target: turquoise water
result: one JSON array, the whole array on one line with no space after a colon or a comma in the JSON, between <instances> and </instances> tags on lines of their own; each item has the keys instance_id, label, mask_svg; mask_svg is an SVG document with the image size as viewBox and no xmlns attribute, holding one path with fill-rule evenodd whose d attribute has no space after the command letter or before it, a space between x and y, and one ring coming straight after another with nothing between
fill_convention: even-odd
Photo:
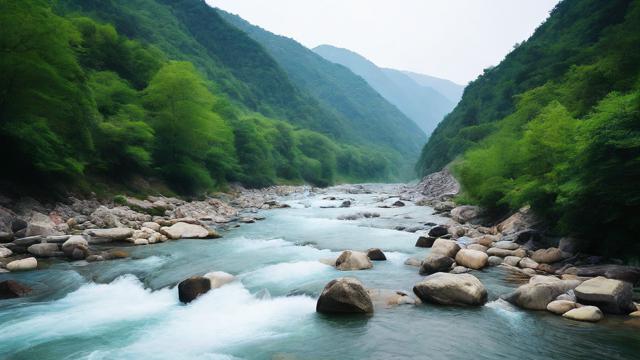
<instances>
[{"instance_id":1,"label":"turquoise water","mask_svg":"<svg viewBox=\"0 0 640 360\"><path fill-rule=\"evenodd\" d=\"M0 280L11 278L24 282L37 291L31 298L0 301L0 359L405 359L409 358L442 359L637 359L640 352L640 325L621 317L608 316L604 321L596 324L574 322L543 312L522 311L496 299L516 286L504 281L502 271L496 268L474 273L488 287L490 302L481 308L458 308L429 305L377 308L372 316L331 317L315 313L316 298L328 280L345 275L358 277L367 287L411 291L412 285L421 279L415 268L402 264L410 256L424 256L428 250L413 247L418 235L394 230L394 226L446 221L431 214L431 208L408 205L401 208L379 209L382 193L352 195L336 193L332 195L355 200L352 208L321 208L342 202L322 200L327 194L288 199L293 208L265 211L267 219L226 232L224 238L216 240L185 240L128 249L132 258L101 263L53 263L44 271L0 275ZM211 271L224 271L237 275L238 281L207 293L186 306L178 302L176 283L184 278ZM364 250L371 247L384 248L389 261L375 262L373 270L341 272L319 262L321 258L336 257L342 249ZM337 220L337 216L371 210L381 214L380 218L349 221Z\"/></svg>"}]
</instances>

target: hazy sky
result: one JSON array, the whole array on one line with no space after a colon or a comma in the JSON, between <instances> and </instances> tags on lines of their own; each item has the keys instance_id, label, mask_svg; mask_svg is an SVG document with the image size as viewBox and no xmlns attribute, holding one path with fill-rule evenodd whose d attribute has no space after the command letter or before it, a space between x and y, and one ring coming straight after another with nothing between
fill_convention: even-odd
<instances>
[{"instance_id":1,"label":"hazy sky","mask_svg":"<svg viewBox=\"0 0 640 360\"><path fill-rule=\"evenodd\" d=\"M449 79L462 84L474 79L488 66L498 64L517 42L525 40L546 17L559 0L296 0L206 0L209 4L239 15L250 22L277 34L290 37L311 48L324 43L349 49L359 53L380 66L413 71Z\"/></svg>"}]
</instances>

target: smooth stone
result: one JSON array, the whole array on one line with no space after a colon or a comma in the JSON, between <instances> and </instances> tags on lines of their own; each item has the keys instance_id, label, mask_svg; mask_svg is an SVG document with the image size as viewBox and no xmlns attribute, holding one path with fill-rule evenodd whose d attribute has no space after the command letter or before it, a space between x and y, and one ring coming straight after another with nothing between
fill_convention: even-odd
<instances>
[{"instance_id":1,"label":"smooth stone","mask_svg":"<svg viewBox=\"0 0 640 360\"><path fill-rule=\"evenodd\" d=\"M402 291L391 290L385 289L367 289L367 293L368 293L375 308L379 306L386 308L390 308L394 306L403 305L415 305L417 302L415 298L406 293Z\"/></svg>"},{"instance_id":2,"label":"smooth stone","mask_svg":"<svg viewBox=\"0 0 640 360\"><path fill-rule=\"evenodd\" d=\"M470 269L463 266L456 266L449 272L452 274L461 274L466 273L470 271Z\"/></svg>"},{"instance_id":3,"label":"smooth stone","mask_svg":"<svg viewBox=\"0 0 640 360\"><path fill-rule=\"evenodd\" d=\"M488 255L485 253L480 251L469 249L462 249L456 253L455 259L456 263L465 267L477 270L484 268L488 262Z\"/></svg>"},{"instance_id":4,"label":"smooth stone","mask_svg":"<svg viewBox=\"0 0 640 360\"><path fill-rule=\"evenodd\" d=\"M415 247L430 248L432 247L436 239L437 238L431 237L420 236L416 242Z\"/></svg>"},{"instance_id":5,"label":"smooth stone","mask_svg":"<svg viewBox=\"0 0 640 360\"><path fill-rule=\"evenodd\" d=\"M178 222L168 227L162 227L160 230L161 233L169 238L174 240L181 239L198 239L215 238L220 237L216 232L208 229L200 225L183 222Z\"/></svg>"},{"instance_id":6,"label":"smooth stone","mask_svg":"<svg viewBox=\"0 0 640 360\"><path fill-rule=\"evenodd\" d=\"M215 289L219 288L224 285L232 282L235 280L235 276L226 272L220 271L216 271L208 273L202 276L210 280L211 285L211 289Z\"/></svg>"},{"instance_id":7,"label":"smooth stone","mask_svg":"<svg viewBox=\"0 0 640 360\"><path fill-rule=\"evenodd\" d=\"M492 246L492 244L498 241L499 241L500 237L496 235L485 235L478 237L474 238L475 243L488 247Z\"/></svg>"},{"instance_id":8,"label":"smooth stone","mask_svg":"<svg viewBox=\"0 0 640 360\"><path fill-rule=\"evenodd\" d=\"M488 264L492 266L496 266L502 264L504 260L501 258L496 256L492 256L488 258Z\"/></svg>"},{"instance_id":9,"label":"smooth stone","mask_svg":"<svg viewBox=\"0 0 640 360\"><path fill-rule=\"evenodd\" d=\"M515 250L519 248L520 246L516 243L509 241L499 241L494 244L494 247L507 250Z\"/></svg>"},{"instance_id":10,"label":"smooth stone","mask_svg":"<svg viewBox=\"0 0 640 360\"><path fill-rule=\"evenodd\" d=\"M70 235L59 235L55 236L48 236L43 239L43 242L50 243L54 243L61 244L63 243L70 238Z\"/></svg>"},{"instance_id":11,"label":"smooth stone","mask_svg":"<svg viewBox=\"0 0 640 360\"><path fill-rule=\"evenodd\" d=\"M602 312L598 307L594 306L584 306L570 310L563 314L563 317L573 320L579 321L596 322L602 320L604 316Z\"/></svg>"},{"instance_id":12,"label":"smooth stone","mask_svg":"<svg viewBox=\"0 0 640 360\"><path fill-rule=\"evenodd\" d=\"M422 264L422 260L414 258L409 258L405 260L404 264L407 265L416 267L420 267Z\"/></svg>"},{"instance_id":13,"label":"smooth stone","mask_svg":"<svg viewBox=\"0 0 640 360\"><path fill-rule=\"evenodd\" d=\"M448 234L448 227L447 227L443 225L439 225L430 229L428 233L428 236L436 238L443 236Z\"/></svg>"},{"instance_id":14,"label":"smooth stone","mask_svg":"<svg viewBox=\"0 0 640 360\"><path fill-rule=\"evenodd\" d=\"M456 241L443 239L436 239L431 249L431 253L435 253L443 255L454 259L456 255L460 248Z\"/></svg>"},{"instance_id":15,"label":"smooth stone","mask_svg":"<svg viewBox=\"0 0 640 360\"><path fill-rule=\"evenodd\" d=\"M14 253L9 249L4 247L0 247L0 258L3 258L11 256Z\"/></svg>"},{"instance_id":16,"label":"smooth stone","mask_svg":"<svg viewBox=\"0 0 640 360\"><path fill-rule=\"evenodd\" d=\"M330 281L324 288L316 304L316 311L320 313L327 313L331 314L340 313L372 313L374 309L372 299L360 281L354 278L340 278Z\"/></svg>"},{"instance_id":17,"label":"smooth stone","mask_svg":"<svg viewBox=\"0 0 640 360\"><path fill-rule=\"evenodd\" d=\"M31 257L23 259L12 261L7 264L6 267L9 271L21 271L32 270L37 268L37 261L35 257Z\"/></svg>"},{"instance_id":18,"label":"smooth stone","mask_svg":"<svg viewBox=\"0 0 640 360\"><path fill-rule=\"evenodd\" d=\"M59 248L58 244L52 243L38 243L40 244L35 244L28 247L27 250L29 253L38 257L51 257L59 255Z\"/></svg>"},{"instance_id":19,"label":"smooth stone","mask_svg":"<svg viewBox=\"0 0 640 360\"><path fill-rule=\"evenodd\" d=\"M125 228L111 228L107 229L92 229L84 231L85 235L90 235L88 242L92 244L106 243L114 241L121 241L125 240L133 235L133 229Z\"/></svg>"},{"instance_id":20,"label":"smooth stone","mask_svg":"<svg viewBox=\"0 0 640 360\"><path fill-rule=\"evenodd\" d=\"M336 268L343 271L354 270L362 270L369 269L373 267L372 261L368 258L366 253L355 251L347 250L343 251L336 261Z\"/></svg>"},{"instance_id":21,"label":"smooth stone","mask_svg":"<svg viewBox=\"0 0 640 360\"><path fill-rule=\"evenodd\" d=\"M626 282L613 279L608 279L604 277L597 277L592 279L584 281L581 285L575 288L574 292L579 303L587 305L592 305L596 306L606 313L617 314L629 314L637 309L633 302L633 296L632 285Z\"/></svg>"},{"instance_id":22,"label":"smooth stone","mask_svg":"<svg viewBox=\"0 0 640 360\"><path fill-rule=\"evenodd\" d=\"M42 242L43 238L42 236L38 235L34 236L25 237L13 240L13 243L17 245L26 247Z\"/></svg>"},{"instance_id":23,"label":"smooth stone","mask_svg":"<svg viewBox=\"0 0 640 360\"><path fill-rule=\"evenodd\" d=\"M158 223L154 222L144 222L141 227L145 227L157 232L159 232L159 231L161 227Z\"/></svg>"},{"instance_id":24,"label":"smooth stone","mask_svg":"<svg viewBox=\"0 0 640 360\"><path fill-rule=\"evenodd\" d=\"M201 295L207 292L211 289L211 282L208 278L200 276L196 276L185 280L179 283L178 287L179 299L182 303L188 303L194 300Z\"/></svg>"},{"instance_id":25,"label":"smooth stone","mask_svg":"<svg viewBox=\"0 0 640 360\"><path fill-rule=\"evenodd\" d=\"M519 287L513 292L501 297L505 300L522 308L533 310L545 310L550 302L556 299L557 296L575 288L581 283L577 280L561 280L557 279L554 281L550 279L544 283L538 280L533 283L526 284Z\"/></svg>"},{"instance_id":26,"label":"smooth stone","mask_svg":"<svg viewBox=\"0 0 640 360\"><path fill-rule=\"evenodd\" d=\"M548 264L557 262L562 260L563 256L561 250L557 248L550 248L546 249L541 249L534 251L532 255L531 254L531 259L539 263L544 263Z\"/></svg>"},{"instance_id":27,"label":"smooth stone","mask_svg":"<svg viewBox=\"0 0 640 360\"><path fill-rule=\"evenodd\" d=\"M373 249L368 249L366 254L369 259L373 261L383 261L387 260L386 256L385 255L381 249L377 248L371 248Z\"/></svg>"},{"instance_id":28,"label":"smooth stone","mask_svg":"<svg viewBox=\"0 0 640 360\"><path fill-rule=\"evenodd\" d=\"M511 266L518 266L519 262L523 259L521 257L513 256L507 256L506 258L505 256L503 263L504 263Z\"/></svg>"},{"instance_id":29,"label":"smooth stone","mask_svg":"<svg viewBox=\"0 0 640 360\"><path fill-rule=\"evenodd\" d=\"M547 309L548 311L558 315L561 315L572 309L576 308L576 303L572 301L564 300L554 300L547 305Z\"/></svg>"},{"instance_id":30,"label":"smooth stone","mask_svg":"<svg viewBox=\"0 0 640 360\"><path fill-rule=\"evenodd\" d=\"M468 249L479 251L486 253L488 249L487 247L479 244L474 243L468 245L467 248Z\"/></svg>"},{"instance_id":31,"label":"smooth stone","mask_svg":"<svg viewBox=\"0 0 640 360\"><path fill-rule=\"evenodd\" d=\"M519 267L524 268L534 269L534 270L538 268L539 264L533 260L529 258L523 258L518 264Z\"/></svg>"},{"instance_id":32,"label":"smooth stone","mask_svg":"<svg viewBox=\"0 0 640 360\"><path fill-rule=\"evenodd\" d=\"M487 249L487 255L492 256L505 257L514 255L514 251L512 250L503 249L494 247Z\"/></svg>"},{"instance_id":33,"label":"smooth stone","mask_svg":"<svg viewBox=\"0 0 640 360\"><path fill-rule=\"evenodd\" d=\"M437 253L431 253L422 261L419 272L422 275L429 275L434 273L443 272L448 272L453 264L455 260L450 257Z\"/></svg>"},{"instance_id":34,"label":"smooth stone","mask_svg":"<svg viewBox=\"0 0 640 360\"><path fill-rule=\"evenodd\" d=\"M450 212L451 218L455 221L459 223L463 224L470 221L475 219L479 216L480 212L480 208L476 206L464 205L453 208Z\"/></svg>"},{"instance_id":35,"label":"smooth stone","mask_svg":"<svg viewBox=\"0 0 640 360\"><path fill-rule=\"evenodd\" d=\"M468 306L476 306L483 305L487 300L487 292L483 284L474 276L470 274L459 274L438 273L428 276L420 282L414 286L413 291L422 301L427 302L445 305Z\"/></svg>"},{"instance_id":36,"label":"smooth stone","mask_svg":"<svg viewBox=\"0 0 640 360\"><path fill-rule=\"evenodd\" d=\"M148 239L138 238L140 239L135 239L133 242L134 245L149 245L149 243Z\"/></svg>"}]
</instances>

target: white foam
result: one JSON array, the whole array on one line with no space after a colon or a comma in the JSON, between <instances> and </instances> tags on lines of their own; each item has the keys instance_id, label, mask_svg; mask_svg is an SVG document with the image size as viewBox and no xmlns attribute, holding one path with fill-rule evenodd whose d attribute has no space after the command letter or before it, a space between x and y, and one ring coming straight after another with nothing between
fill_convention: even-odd
<instances>
[{"instance_id":1,"label":"white foam","mask_svg":"<svg viewBox=\"0 0 640 360\"><path fill-rule=\"evenodd\" d=\"M280 284L284 283L289 284L293 282L309 278L326 273L331 272L333 268L316 260L316 261L285 262L267 266L248 273L242 276L243 280L245 279L250 282L268 285L275 284Z\"/></svg>"},{"instance_id":2,"label":"white foam","mask_svg":"<svg viewBox=\"0 0 640 360\"><path fill-rule=\"evenodd\" d=\"M247 251L263 249L268 248L273 248L290 246L294 246L294 244L290 242L283 239L278 238L274 239L251 239L244 237L240 237L233 240L234 244L234 249L237 251Z\"/></svg>"}]
</instances>

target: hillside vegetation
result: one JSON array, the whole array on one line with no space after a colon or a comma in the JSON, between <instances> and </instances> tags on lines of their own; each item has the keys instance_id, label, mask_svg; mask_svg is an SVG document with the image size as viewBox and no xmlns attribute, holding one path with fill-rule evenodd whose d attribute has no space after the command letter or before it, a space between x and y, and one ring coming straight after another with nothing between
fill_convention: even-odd
<instances>
[{"instance_id":1,"label":"hillside vegetation","mask_svg":"<svg viewBox=\"0 0 640 360\"><path fill-rule=\"evenodd\" d=\"M603 253L621 253L638 244L635 238L640 230L640 188L637 183L640 178L640 51L640 1L622 0L609 1L585 0L565 0L558 4L548 19L529 40L515 48L498 66L487 70L467 88L460 103L438 128L425 147L418 165L423 175L437 170L458 157L452 166L466 192L467 200L481 204L497 214L529 204L540 215L548 220L559 234L575 235L586 240L585 246L598 249Z\"/></svg>"},{"instance_id":2,"label":"hillside vegetation","mask_svg":"<svg viewBox=\"0 0 640 360\"><path fill-rule=\"evenodd\" d=\"M45 0L0 1L0 22L3 32L0 42L3 53L0 64L0 140L5 150L4 165L0 180L4 184L37 188L93 188L95 179L125 184L136 178L159 179L178 193L194 193L222 188L228 181L239 181L248 186L264 186L280 182L307 182L318 185L327 185L339 181L387 180L409 175L401 169L416 153L421 144L410 126L375 138L376 126L362 132L363 122L343 117L292 82L287 74L262 46L221 18L216 11L199 0L166 1L162 0L62 0L53 2ZM378 124L394 123L396 119L380 118Z\"/></svg>"}]
</instances>

